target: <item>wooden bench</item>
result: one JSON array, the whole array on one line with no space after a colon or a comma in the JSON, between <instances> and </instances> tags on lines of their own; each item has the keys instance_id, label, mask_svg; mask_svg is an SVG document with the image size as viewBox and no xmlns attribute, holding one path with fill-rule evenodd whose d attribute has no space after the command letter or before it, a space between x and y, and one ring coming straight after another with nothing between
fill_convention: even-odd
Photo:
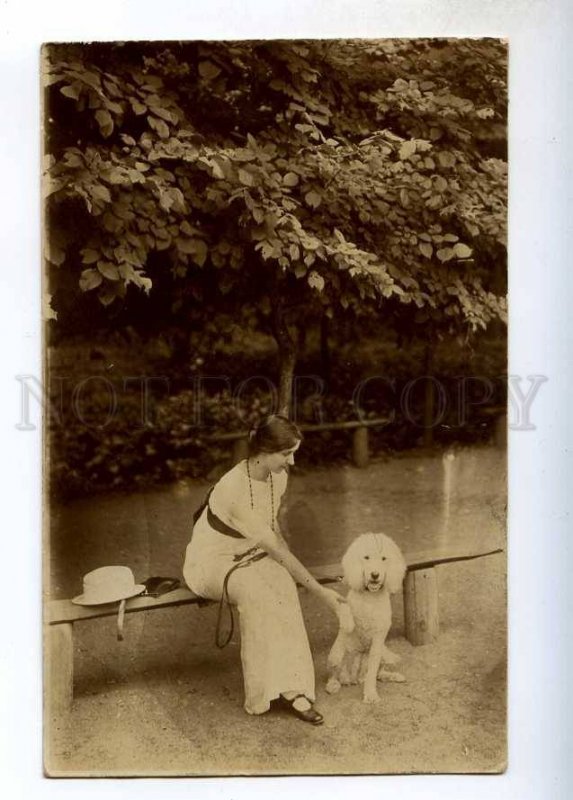
<instances>
[{"instance_id":1,"label":"wooden bench","mask_svg":"<svg viewBox=\"0 0 573 800\"><path fill-rule=\"evenodd\" d=\"M408 569L403 589L405 629L406 638L415 646L430 643L437 639L439 632L438 583L435 567L441 564L473 559L501 552L502 548L474 550L448 547L406 554ZM73 625L87 620L110 616L115 617L118 613L118 603L90 607L74 605L69 599L51 601L47 604L45 617L46 633L46 670L45 674L47 703L51 715L62 715L69 711L73 697ZM210 603L186 588L179 588L158 598L137 596L127 601L124 613L146 612L151 610L192 604L205 605ZM339 564L317 567L312 567L310 571L320 583L331 583L341 580L342 570Z\"/></svg>"}]
</instances>

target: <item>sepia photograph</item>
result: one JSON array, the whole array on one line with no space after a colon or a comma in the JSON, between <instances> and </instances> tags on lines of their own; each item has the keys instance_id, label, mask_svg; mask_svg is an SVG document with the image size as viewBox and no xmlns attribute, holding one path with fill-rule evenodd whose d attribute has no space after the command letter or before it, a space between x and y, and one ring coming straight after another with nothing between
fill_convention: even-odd
<instances>
[{"instance_id":1,"label":"sepia photograph","mask_svg":"<svg viewBox=\"0 0 573 800\"><path fill-rule=\"evenodd\" d=\"M507 767L507 413L509 392L517 428L528 430L530 408L542 378L508 376L507 132L509 43L501 38L391 38L50 42L42 46L43 380L20 376L25 396L44 393L43 490L43 765L47 777L295 776L503 773ZM31 424L23 403L21 429Z\"/></svg>"}]
</instances>

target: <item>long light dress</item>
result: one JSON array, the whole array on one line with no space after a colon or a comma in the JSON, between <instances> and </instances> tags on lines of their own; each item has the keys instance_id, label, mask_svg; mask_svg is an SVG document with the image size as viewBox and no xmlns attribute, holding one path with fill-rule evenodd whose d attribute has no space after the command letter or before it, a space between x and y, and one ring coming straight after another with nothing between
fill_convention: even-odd
<instances>
[{"instance_id":1,"label":"long light dress","mask_svg":"<svg viewBox=\"0 0 573 800\"><path fill-rule=\"evenodd\" d=\"M241 642L241 658L243 671L246 712L260 715L269 709L270 701L283 692L296 691L315 701L314 667L295 583L288 571L271 557L267 556L233 572L227 586L230 602L238 608ZM253 537L235 538L210 527L206 508L194 526L192 538L187 547L183 572L186 583L196 594L209 599L220 600L225 577L230 568L237 564L237 556L254 547L262 551ZM211 511L227 525L232 525L232 510L236 511L243 503L246 511L251 511L251 498L246 461L241 461L221 478L212 491L209 501ZM253 501L252 511L269 527L272 519L271 480L261 481L251 478ZM275 518L287 484L287 471L272 475Z\"/></svg>"}]
</instances>

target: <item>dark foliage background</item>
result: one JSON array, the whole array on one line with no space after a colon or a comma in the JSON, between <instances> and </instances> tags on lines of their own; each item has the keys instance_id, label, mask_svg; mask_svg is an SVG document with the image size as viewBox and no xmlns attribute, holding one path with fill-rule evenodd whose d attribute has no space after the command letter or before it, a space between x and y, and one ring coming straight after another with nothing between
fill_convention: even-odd
<instances>
[{"instance_id":1,"label":"dark foliage background","mask_svg":"<svg viewBox=\"0 0 573 800\"><path fill-rule=\"evenodd\" d=\"M424 445L487 441L504 402L506 291L506 46L497 40L392 40L61 44L45 47L46 171L46 260L51 300L48 327L50 393L62 413L50 427L52 491L64 497L211 474L229 459L229 446L207 438L246 427L271 408L291 411L299 422L331 422L357 418L353 394L363 380L381 375L395 382L394 397L371 381L361 411L373 418L396 412L394 422L371 432L374 455ZM424 375L434 375L444 387L449 407L430 435L422 430L436 409L420 382L410 396L409 419L397 399L408 382ZM309 434L300 458L311 464L348 457L348 432ZM488 398L475 380L462 418L458 404L462 377L485 377L494 389ZM135 376L158 377L146 421L143 416ZM229 390L210 384L199 399L193 381L202 376L226 376ZM295 381L306 374L323 380L322 397L316 397L316 378ZM265 380L276 387L276 397L269 396Z\"/></svg>"}]
</instances>

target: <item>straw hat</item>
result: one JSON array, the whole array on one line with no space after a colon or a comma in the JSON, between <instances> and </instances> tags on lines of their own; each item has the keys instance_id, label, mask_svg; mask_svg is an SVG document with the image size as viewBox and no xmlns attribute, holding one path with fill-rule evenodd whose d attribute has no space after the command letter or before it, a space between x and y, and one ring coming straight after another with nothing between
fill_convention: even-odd
<instances>
[{"instance_id":1,"label":"straw hat","mask_svg":"<svg viewBox=\"0 0 573 800\"><path fill-rule=\"evenodd\" d=\"M83 593L72 599L73 603L80 605L97 605L115 602L139 595L144 592L146 587L140 584L135 584L134 575L130 568L123 566L106 566L94 570L86 574L83 578Z\"/></svg>"}]
</instances>

